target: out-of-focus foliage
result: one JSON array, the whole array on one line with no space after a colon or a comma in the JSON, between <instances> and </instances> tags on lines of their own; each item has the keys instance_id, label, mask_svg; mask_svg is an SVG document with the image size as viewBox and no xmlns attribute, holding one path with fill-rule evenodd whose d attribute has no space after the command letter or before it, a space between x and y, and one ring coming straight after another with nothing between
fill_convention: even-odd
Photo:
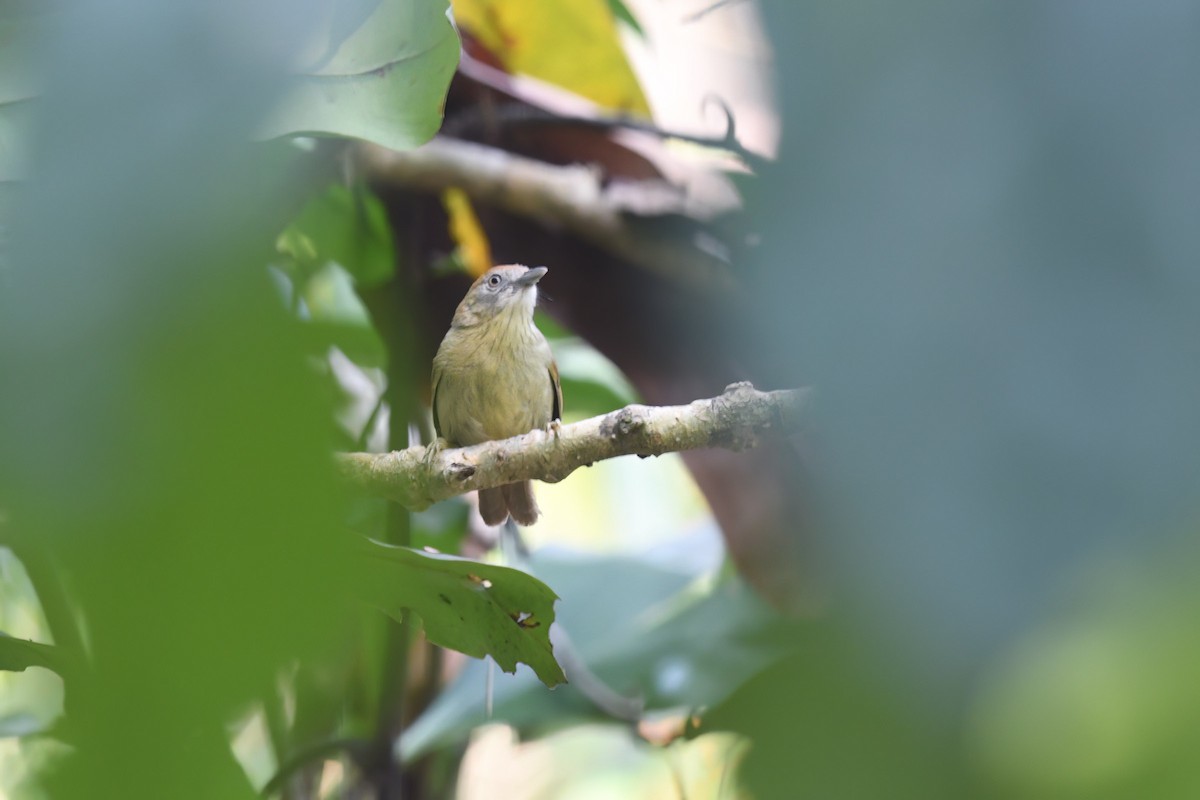
<instances>
[{"instance_id":1,"label":"out-of-focus foliage","mask_svg":"<svg viewBox=\"0 0 1200 800\"><path fill-rule=\"evenodd\" d=\"M365 188L332 185L322 194L312 199L281 235L279 249L289 255L300 270L301 280L331 261L346 269L360 287L369 288L387 280L394 272L394 247L384 210L379 200Z\"/></svg>"},{"instance_id":2,"label":"out-of-focus foliage","mask_svg":"<svg viewBox=\"0 0 1200 800\"><path fill-rule=\"evenodd\" d=\"M289 84L278 106L270 112L259 130L264 137L301 133L329 134L366 139L394 149L405 149L421 145L438 131L446 89L459 57L459 40L446 18L447 2L431 0L344 0L323 5L321 10L326 16L320 35L309 39L313 46L296 56L297 76Z\"/></svg>"},{"instance_id":3,"label":"out-of-focus foliage","mask_svg":"<svg viewBox=\"0 0 1200 800\"><path fill-rule=\"evenodd\" d=\"M1196 631L1166 601L1123 610L1126 597L1155 590L1155 566L1181 534L1195 540L1200 459L1200 272L1200 236L1191 211L1200 205L1200 101L1192 82L1200 37L1195 8L1180 3L918 4L864 2L821 6L768 4L777 38L786 114L783 161L762 180L763 249L755 260L754 309L747 336L779 376L818 387L810 425L822 448L817 476L831 527L825 542L842 608L839 636L852 644L775 680L742 707L744 727L759 742L789 741L786 750L752 749L746 769L761 796L796 796L797 786L824 797L979 796L983 785L1012 797L1188 797L1196 785L1194 689L1170 664L1194 663ZM1078 575L1114 562L1086 595L1087 615L1057 622L1054 608ZM822 743L829 758L799 760ZM971 760L960 733L971 718ZM890 783L867 780L868 764Z\"/></svg>"},{"instance_id":4,"label":"out-of-focus foliage","mask_svg":"<svg viewBox=\"0 0 1200 800\"><path fill-rule=\"evenodd\" d=\"M564 413L573 419L590 417L612 411L638 400L636 393L619 369L595 350L576 338L553 340L553 349L559 372L564 394ZM565 404L568 390L571 398L570 406Z\"/></svg>"},{"instance_id":5,"label":"out-of-focus foliage","mask_svg":"<svg viewBox=\"0 0 1200 800\"><path fill-rule=\"evenodd\" d=\"M699 736L671 747L701 751L718 766L700 786L736 792L729 765L749 740L743 781L757 797L1191 798L1200 794L1195 476L1200 473L1200 99L1194 91L1199 33L1196 11L1168 0L1138 4L770 3L786 126L782 162L762 168L750 210L763 244L730 271L748 287L741 351L777 385L813 385L806 495L818 498L831 601L821 620L785 625L732 577L630 556L571 559L536 553L521 571L418 552L478 545L466 503L456 500L404 519L413 549L350 546L396 516L376 501L346 502L331 474L329 450L348 441L379 443L389 412L380 398L389 361L358 291L385 285L393 276L393 238L380 200L360 188L321 189L308 171L331 143L300 147L263 138L300 132L412 146L436 131L458 43L438 1L260 0L249 4L88 0L46 15L0 13L0 532L28 570L38 597L23 581L2 586L0 788L31 775L53 797L94 797L98 785L122 797L250 797L259 778L308 748L338 745L360 759L364 740L388 750L389 689L406 665L430 675L444 666L364 611L409 609L431 639L475 655L531 664L548 684L563 677L550 651L550 619L603 687L673 717L700 711ZM645 113L646 103L618 43L630 9L617 0L459 0L460 23L509 70L545 79L612 109ZM494 718L513 723L533 744L497 748L514 759L576 754L599 716L582 676L549 694L529 670L495 678ZM401 738L399 751L453 766L468 732L484 719L486 666L473 660ZM570 415L603 413L634 398L614 366L565 331L551 331ZM610 738L595 781L578 784L634 795L615 773L628 754L660 768L626 732ZM476 272L489 258L476 231L456 234ZM741 4L705 2L678 9L681 21ZM234 759L227 726L249 718Z\"/></svg>"},{"instance_id":6,"label":"out-of-focus foliage","mask_svg":"<svg viewBox=\"0 0 1200 800\"><path fill-rule=\"evenodd\" d=\"M9 20L0 12L0 188L6 182L24 178L27 158L26 153L29 117L32 112L31 99L36 92L30 61L30 47L34 40L30 23L20 24L15 17Z\"/></svg>"},{"instance_id":7,"label":"out-of-focus foliage","mask_svg":"<svg viewBox=\"0 0 1200 800\"><path fill-rule=\"evenodd\" d=\"M379 200L365 188L333 185L309 201L277 239L275 264L287 278L285 291L296 314L306 322L306 340L314 356L324 359L329 347L335 347L359 368L382 367L386 362L385 349L356 290L375 286L389 279L394 269L394 250L391 233Z\"/></svg>"},{"instance_id":8,"label":"out-of-focus foliage","mask_svg":"<svg viewBox=\"0 0 1200 800\"><path fill-rule=\"evenodd\" d=\"M645 115L649 114L646 101L619 42L613 8L604 0L454 0L453 7L457 21L502 61L507 70L541 79L587 98L608 109Z\"/></svg>"},{"instance_id":9,"label":"out-of-focus foliage","mask_svg":"<svg viewBox=\"0 0 1200 800\"><path fill-rule=\"evenodd\" d=\"M55 665L54 652L53 646L0 634L0 670L23 671L30 667L43 667L53 669Z\"/></svg>"},{"instance_id":10,"label":"out-of-focus foliage","mask_svg":"<svg viewBox=\"0 0 1200 800\"><path fill-rule=\"evenodd\" d=\"M713 733L663 746L642 741L626 725L594 723L567 727L531 740L519 740L512 729L502 725L485 726L473 736L460 776L456 797L460 800L491 800L496 797L547 800L558 798L624 798L628 800L658 800L681 797L697 800L727 800L738 796L734 770L747 744L727 734Z\"/></svg>"},{"instance_id":11,"label":"out-of-focus foliage","mask_svg":"<svg viewBox=\"0 0 1200 800\"><path fill-rule=\"evenodd\" d=\"M1011 795L1034 798L1190 797L1200 793L1200 769L1186 754L1200 748L1200 691L1194 679L1200 668L1200 638L1195 622L1200 611L1200 590L1195 579L1200 562L1195 545L1129 564L1103 557L1078 575L1048 618L1021 637L992 663L970 709L967 744L974 763Z\"/></svg>"},{"instance_id":12,"label":"out-of-focus foliage","mask_svg":"<svg viewBox=\"0 0 1200 800\"><path fill-rule=\"evenodd\" d=\"M571 419L580 419L606 413L638 400L636 392L619 368L601 354L558 324L549 315L539 311L535 317L536 324L550 342L558 367L564 395L564 414ZM569 405L566 401L568 393L571 399Z\"/></svg>"},{"instance_id":13,"label":"out-of-focus foliage","mask_svg":"<svg viewBox=\"0 0 1200 800\"><path fill-rule=\"evenodd\" d=\"M623 0L607 0L608 5L616 19L629 26L630 29L639 34L645 34L641 26L636 17Z\"/></svg>"},{"instance_id":14,"label":"out-of-focus foliage","mask_svg":"<svg viewBox=\"0 0 1200 800\"><path fill-rule=\"evenodd\" d=\"M4 188L6 182L25 178L24 166L27 161L25 151L29 116L32 111L29 100L15 100L6 102L0 99L0 191Z\"/></svg>"},{"instance_id":15,"label":"out-of-focus foliage","mask_svg":"<svg viewBox=\"0 0 1200 800\"><path fill-rule=\"evenodd\" d=\"M309 156L287 143L252 144L271 109L280 109L269 132L330 129L369 137L396 123L337 100L341 129L295 112L297 85L294 70L309 55L295 48L310 42L338 43L338 59L358 46L359 38L331 36L329 6L316 2L223 3L82 2L45 19L37 32L37 99L20 104L32 112L14 205L0 225L7 240L0 296L0 491L6 540L28 569L54 640L55 655L69 665L65 719L53 732L74 749L45 780L50 797L92 797L100 786L122 797L245 797L254 793L228 747L227 723L274 686L280 666L329 654L354 606L349 538L341 536L340 499L329 461L333 430L329 395L306 363L300 324L288 314L266 271L276 237L287 221ZM404 7L434 22L409 31L410 51L430 54L382 71L435 100L405 104L391 143L412 143L436 130L445 85L457 54L443 2L375 3L374 12Z\"/></svg>"},{"instance_id":16,"label":"out-of-focus foliage","mask_svg":"<svg viewBox=\"0 0 1200 800\"><path fill-rule=\"evenodd\" d=\"M786 646L776 636L788 626L733 575L712 586L712 579L686 572L686 558L674 559L679 566L671 570L640 558L538 554L530 561L529 568L563 593L558 620L591 673L613 690L641 702L649 714L672 710L687 712L719 702L745 680L781 655ZM582 677L548 695L530 673L521 670L514 677L495 677L492 718L532 732L557 727L565 722L608 718L577 684ZM485 664L470 664L401 740L405 758L415 758L430 749L457 741L474 727L485 722ZM695 544L687 538L674 545L679 550Z\"/></svg>"},{"instance_id":17,"label":"out-of-focus foliage","mask_svg":"<svg viewBox=\"0 0 1200 800\"><path fill-rule=\"evenodd\" d=\"M514 673L519 662L531 667L542 682L552 687L567 680L553 654L548 632L555 619L554 604L557 596L547 585L522 571L439 554L369 542L369 555L375 567L361 578L369 603L400 620L406 610L420 616L426 636L434 643L479 658L490 655L504 670Z\"/></svg>"},{"instance_id":18,"label":"out-of-focus foliage","mask_svg":"<svg viewBox=\"0 0 1200 800\"><path fill-rule=\"evenodd\" d=\"M0 646L15 645L21 660L15 663L10 659L0 671L0 797L7 796L37 770L37 766L63 747L48 740L35 738L36 734L46 731L63 712L63 678L46 668L30 665L29 661L39 661L55 667L52 646L38 645L31 654L23 645L48 639L45 622L39 611L33 589L21 564L7 548L0 547L0 630L12 636L12 640L0 637ZM23 663L29 665L21 673L8 670ZM5 527L4 517L0 514L0 532Z\"/></svg>"},{"instance_id":19,"label":"out-of-focus foliage","mask_svg":"<svg viewBox=\"0 0 1200 800\"><path fill-rule=\"evenodd\" d=\"M491 268L494 264L486 234L482 228L469 198L464 191L456 187L451 187L442 192L442 203L447 213L450 234L456 244L456 255L465 267L468 274L477 278Z\"/></svg>"}]
</instances>

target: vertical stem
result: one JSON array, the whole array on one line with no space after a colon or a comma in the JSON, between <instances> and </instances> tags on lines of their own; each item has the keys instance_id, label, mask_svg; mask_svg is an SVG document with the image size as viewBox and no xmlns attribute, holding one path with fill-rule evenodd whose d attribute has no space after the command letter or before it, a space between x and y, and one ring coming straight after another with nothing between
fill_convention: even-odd
<instances>
[{"instance_id":1,"label":"vertical stem","mask_svg":"<svg viewBox=\"0 0 1200 800\"><path fill-rule=\"evenodd\" d=\"M404 726L405 712L405 696L407 691L410 646L413 638L413 626L407 615L401 623L386 617L382 623L386 626L382 681L375 741L376 782L379 800L397 800L405 796L405 776L402 766L393 754ZM388 539L392 544L407 545L410 540L410 521L407 511L394 504L389 507L388 522Z\"/></svg>"},{"instance_id":2,"label":"vertical stem","mask_svg":"<svg viewBox=\"0 0 1200 800\"><path fill-rule=\"evenodd\" d=\"M397 241L397 270L392 281L367 304L389 349L388 384L386 398L389 409L389 447L394 450L404 449L410 442L410 429L419 416L418 389L421 384L418 373L419 329L413 299L416 295L414 265L419 263L411 235L416 219L392 216L391 222ZM379 800L396 800L419 795L417 776L406 774L395 755L408 714L407 701L411 647L416 635L413 625L407 616L401 623L385 618L385 636L378 715L373 746L373 778ZM390 544L405 546L411 545L411 519L408 511L396 504L389 504L385 537Z\"/></svg>"}]
</instances>

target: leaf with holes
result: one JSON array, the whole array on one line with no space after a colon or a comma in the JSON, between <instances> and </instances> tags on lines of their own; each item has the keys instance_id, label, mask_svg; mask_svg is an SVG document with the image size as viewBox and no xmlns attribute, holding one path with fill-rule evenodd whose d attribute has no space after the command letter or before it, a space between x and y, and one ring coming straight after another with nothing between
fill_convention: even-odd
<instances>
[{"instance_id":1,"label":"leaf with holes","mask_svg":"<svg viewBox=\"0 0 1200 800\"><path fill-rule=\"evenodd\" d=\"M367 564L362 585L369 602L398 620L406 610L421 617L428 639L436 644L480 659L489 654L505 672L515 672L518 661L529 665L545 685L552 687L567 680L554 656L549 637L557 595L543 582L519 570L448 556L366 541Z\"/></svg>"}]
</instances>

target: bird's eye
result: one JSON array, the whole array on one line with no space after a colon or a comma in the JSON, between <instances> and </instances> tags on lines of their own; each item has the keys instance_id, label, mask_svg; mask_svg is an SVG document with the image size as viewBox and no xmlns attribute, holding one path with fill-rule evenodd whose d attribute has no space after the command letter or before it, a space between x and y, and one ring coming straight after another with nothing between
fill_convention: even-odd
<instances>
[{"instance_id":1,"label":"bird's eye","mask_svg":"<svg viewBox=\"0 0 1200 800\"><path fill-rule=\"evenodd\" d=\"M502 278L498 275L492 275L488 280L488 286L492 288L498 287L502 283Z\"/></svg>"}]
</instances>

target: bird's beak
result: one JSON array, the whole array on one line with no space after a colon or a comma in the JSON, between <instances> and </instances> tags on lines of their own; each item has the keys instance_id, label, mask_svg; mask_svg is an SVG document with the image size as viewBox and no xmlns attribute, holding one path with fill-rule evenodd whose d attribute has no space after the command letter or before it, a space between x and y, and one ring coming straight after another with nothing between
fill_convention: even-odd
<instances>
[{"instance_id":1,"label":"bird's beak","mask_svg":"<svg viewBox=\"0 0 1200 800\"><path fill-rule=\"evenodd\" d=\"M530 287L537 283L548 271L547 267L541 266L530 268L513 282L520 287Z\"/></svg>"}]
</instances>

